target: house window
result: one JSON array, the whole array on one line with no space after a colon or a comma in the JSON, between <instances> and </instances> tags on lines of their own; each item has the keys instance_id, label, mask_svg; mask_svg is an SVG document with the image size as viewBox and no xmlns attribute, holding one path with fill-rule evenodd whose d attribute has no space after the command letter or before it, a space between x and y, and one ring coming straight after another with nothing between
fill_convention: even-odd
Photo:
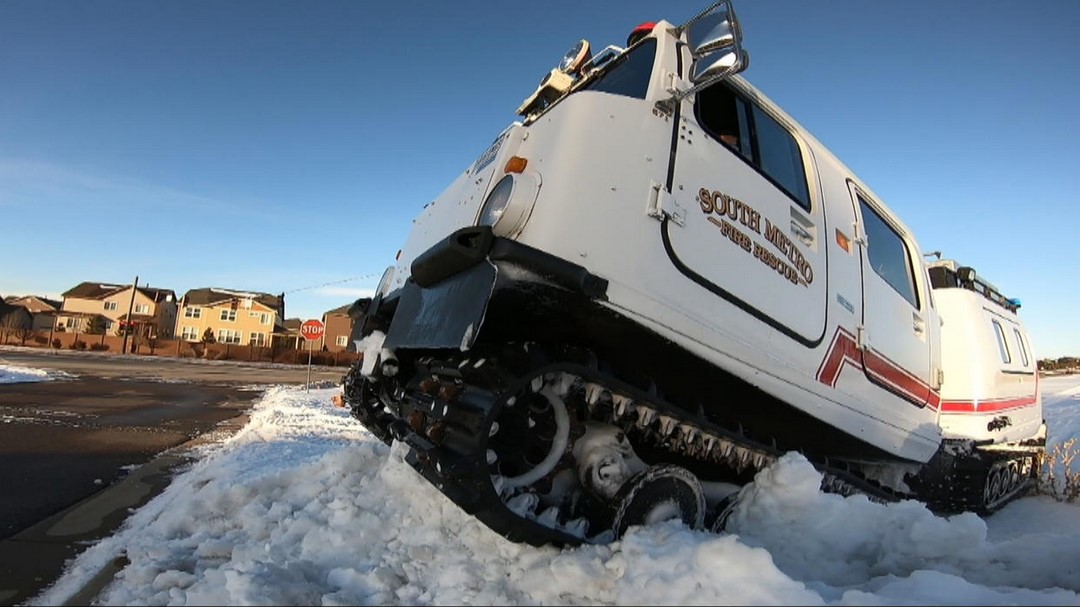
<instances>
[{"instance_id":1,"label":"house window","mask_svg":"<svg viewBox=\"0 0 1080 607\"><path fill-rule=\"evenodd\" d=\"M240 344L241 342L242 333L238 330L222 329L218 329L217 342L225 344Z\"/></svg>"},{"instance_id":2,"label":"house window","mask_svg":"<svg viewBox=\"0 0 1080 607\"><path fill-rule=\"evenodd\" d=\"M1014 333L1017 341L1022 363L1025 368L1029 365L1029 360L1024 341L1022 335L1018 329L1014 329Z\"/></svg>"},{"instance_id":3,"label":"house window","mask_svg":"<svg viewBox=\"0 0 1080 607\"><path fill-rule=\"evenodd\" d=\"M140 314L144 315L149 314L149 304L139 304L134 306L134 314Z\"/></svg>"},{"instance_id":4,"label":"house window","mask_svg":"<svg viewBox=\"0 0 1080 607\"><path fill-rule=\"evenodd\" d=\"M266 346L266 334L259 332L251 332L249 339L249 345L254 346Z\"/></svg>"},{"instance_id":5,"label":"house window","mask_svg":"<svg viewBox=\"0 0 1080 607\"><path fill-rule=\"evenodd\" d=\"M112 331L114 327L114 322L108 319L105 323L105 330L107 333Z\"/></svg>"},{"instance_id":6,"label":"house window","mask_svg":"<svg viewBox=\"0 0 1080 607\"><path fill-rule=\"evenodd\" d=\"M114 301L105 301L104 304L104 311L116 311L118 308L118 303Z\"/></svg>"},{"instance_id":7,"label":"house window","mask_svg":"<svg viewBox=\"0 0 1080 607\"><path fill-rule=\"evenodd\" d=\"M344 335L339 335L336 339L336 345L343 347L347 346L348 342L348 336Z\"/></svg>"},{"instance_id":8,"label":"house window","mask_svg":"<svg viewBox=\"0 0 1080 607\"><path fill-rule=\"evenodd\" d=\"M999 349L1000 356L1002 361L1007 364L1011 362L1011 357L1006 340L1004 331L998 320L992 320L992 322L995 332Z\"/></svg>"},{"instance_id":9,"label":"house window","mask_svg":"<svg viewBox=\"0 0 1080 607\"><path fill-rule=\"evenodd\" d=\"M231 322L236 320L236 309L222 309L220 315L220 320L225 321Z\"/></svg>"},{"instance_id":10,"label":"house window","mask_svg":"<svg viewBox=\"0 0 1080 607\"><path fill-rule=\"evenodd\" d=\"M197 319L201 318L201 308L195 307L189 307L185 309L184 316L187 318Z\"/></svg>"},{"instance_id":11,"label":"house window","mask_svg":"<svg viewBox=\"0 0 1080 607\"><path fill-rule=\"evenodd\" d=\"M258 312L249 312L249 317L253 319L257 319L260 324L266 325L270 325L270 316L268 313Z\"/></svg>"},{"instance_id":12,"label":"house window","mask_svg":"<svg viewBox=\"0 0 1080 607\"><path fill-rule=\"evenodd\" d=\"M200 339L196 328L197 327L189 326L182 327L181 338L187 341L197 341Z\"/></svg>"}]
</instances>

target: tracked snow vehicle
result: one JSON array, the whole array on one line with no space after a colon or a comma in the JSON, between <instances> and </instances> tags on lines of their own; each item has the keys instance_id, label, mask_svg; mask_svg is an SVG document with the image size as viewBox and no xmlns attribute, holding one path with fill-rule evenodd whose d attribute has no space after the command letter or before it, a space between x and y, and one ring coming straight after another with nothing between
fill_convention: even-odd
<instances>
[{"instance_id":1,"label":"tracked snow vehicle","mask_svg":"<svg viewBox=\"0 0 1080 607\"><path fill-rule=\"evenodd\" d=\"M344 394L354 416L382 440L407 443L410 464L458 505L510 540L539 544L605 541L636 525L677 516L692 526L720 529L737 489L787 451L799 451L822 472L824 490L879 500L920 499L940 512L992 512L1033 485L1045 436L1034 356L1015 304L968 268L945 260L927 264L911 232L866 185L796 122L738 74L748 64L732 5L720 1L679 27L664 20L635 29L625 48L610 46L593 55L586 40L575 45L517 110L519 115L418 218L395 264L387 269L353 336L365 356L344 378Z\"/></svg>"}]
</instances>

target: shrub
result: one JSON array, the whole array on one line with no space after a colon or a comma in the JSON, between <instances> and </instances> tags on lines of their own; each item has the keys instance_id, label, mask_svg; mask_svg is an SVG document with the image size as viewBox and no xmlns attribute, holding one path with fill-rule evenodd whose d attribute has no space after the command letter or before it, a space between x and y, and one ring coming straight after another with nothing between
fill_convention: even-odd
<instances>
[{"instance_id":1,"label":"shrub","mask_svg":"<svg viewBox=\"0 0 1080 607\"><path fill-rule=\"evenodd\" d=\"M61 346L61 342L59 338L54 338L51 343L52 347L55 349L59 349Z\"/></svg>"},{"instance_id":2,"label":"shrub","mask_svg":"<svg viewBox=\"0 0 1080 607\"><path fill-rule=\"evenodd\" d=\"M1038 492L1050 496L1059 501L1068 502L1080 502L1080 470L1073 466L1080 454L1080 447L1077 442L1077 438L1072 438L1064 442L1056 444L1047 450L1042 462L1040 478L1038 480Z\"/></svg>"},{"instance_id":3,"label":"shrub","mask_svg":"<svg viewBox=\"0 0 1080 607\"><path fill-rule=\"evenodd\" d=\"M33 342L39 345L46 345L49 341L47 337L37 334L33 335Z\"/></svg>"},{"instance_id":4,"label":"shrub","mask_svg":"<svg viewBox=\"0 0 1080 607\"><path fill-rule=\"evenodd\" d=\"M89 346L89 351L106 351L110 348L108 344L100 343L94 343Z\"/></svg>"},{"instance_id":5,"label":"shrub","mask_svg":"<svg viewBox=\"0 0 1080 607\"><path fill-rule=\"evenodd\" d=\"M75 350L79 350L81 351L86 350L87 346L86 342L80 340L76 340L71 344L71 349Z\"/></svg>"}]
</instances>

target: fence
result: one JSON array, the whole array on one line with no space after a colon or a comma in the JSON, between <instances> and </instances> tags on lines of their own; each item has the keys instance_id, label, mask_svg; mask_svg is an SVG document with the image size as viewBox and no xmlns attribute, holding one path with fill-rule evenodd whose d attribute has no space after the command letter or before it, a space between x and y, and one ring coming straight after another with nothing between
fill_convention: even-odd
<instances>
[{"instance_id":1,"label":"fence","mask_svg":"<svg viewBox=\"0 0 1080 607\"><path fill-rule=\"evenodd\" d=\"M308 361L308 349L298 350L284 344L269 346L251 346L235 344L206 344L185 341L179 338L148 340L142 338L136 339L128 336L127 353L137 355L259 362L269 362L306 365ZM119 354L123 346L123 337L114 335L95 335L67 332L53 332L51 343L47 332L35 332L22 339L22 335L12 331L0 332L0 344L47 348L94 351ZM356 352L311 351L311 361L312 365L337 366L348 366L360 359Z\"/></svg>"}]
</instances>

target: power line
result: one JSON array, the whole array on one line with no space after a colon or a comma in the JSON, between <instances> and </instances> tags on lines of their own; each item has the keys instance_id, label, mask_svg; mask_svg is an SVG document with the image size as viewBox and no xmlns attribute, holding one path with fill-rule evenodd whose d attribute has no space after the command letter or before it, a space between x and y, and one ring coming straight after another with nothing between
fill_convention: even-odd
<instances>
[{"instance_id":1,"label":"power line","mask_svg":"<svg viewBox=\"0 0 1080 607\"><path fill-rule=\"evenodd\" d=\"M369 274L347 278L339 280L327 282L321 284L304 287L283 291L284 294L294 293L296 292L319 288L356 280L360 280L373 278L381 276L381 274Z\"/></svg>"}]
</instances>

